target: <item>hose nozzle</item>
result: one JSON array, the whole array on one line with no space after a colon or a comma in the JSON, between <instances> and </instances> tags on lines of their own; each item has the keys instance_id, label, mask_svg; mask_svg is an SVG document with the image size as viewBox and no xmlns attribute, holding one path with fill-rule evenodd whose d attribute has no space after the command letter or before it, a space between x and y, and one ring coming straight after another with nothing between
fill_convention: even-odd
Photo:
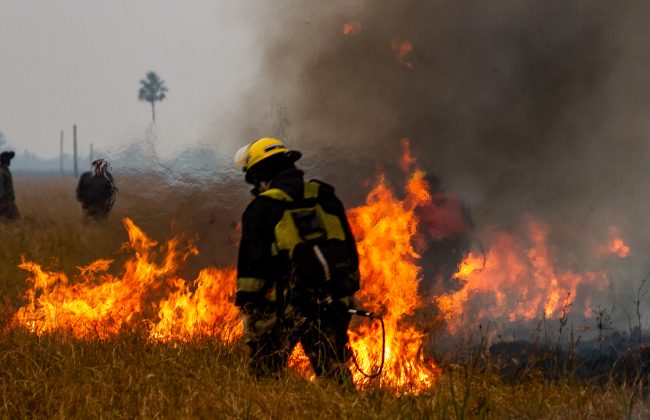
<instances>
[{"instance_id":1,"label":"hose nozzle","mask_svg":"<svg viewBox=\"0 0 650 420\"><path fill-rule=\"evenodd\" d=\"M347 312L354 315L366 317L371 318L376 318L375 314L371 312L353 308L349 308Z\"/></svg>"}]
</instances>

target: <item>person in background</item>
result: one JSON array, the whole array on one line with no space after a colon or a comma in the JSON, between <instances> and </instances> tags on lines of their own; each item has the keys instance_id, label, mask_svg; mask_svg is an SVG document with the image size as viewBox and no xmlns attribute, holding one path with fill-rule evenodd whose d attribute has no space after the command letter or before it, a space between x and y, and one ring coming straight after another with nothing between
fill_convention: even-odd
<instances>
[{"instance_id":1,"label":"person in background","mask_svg":"<svg viewBox=\"0 0 650 420\"><path fill-rule=\"evenodd\" d=\"M114 204L118 190L114 182L109 163L104 159L97 159L92 162L92 167L91 171L83 173L80 178L76 191L76 198L81 204L86 218L90 220L105 220Z\"/></svg>"},{"instance_id":2,"label":"person in background","mask_svg":"<svg viewBox=\"0 0 650 420\"><path fill-rule=\"evenodd\" d=\"M424 239L424 250L420 251L423 277L419 284L419 292L426 298L453 290L457 287L457 281L453 277L465 255L469 252L471 243L470 238L474 225L469 210L459 198L443 188L439 179L432 175L427 175L424 179L431 196L431 201L414 209L420 222L419 227Z\"/></svg>"},{"instance_id":3,"label":"person in background","mask_svg":"<svg viewBox=\"0 0 650 420\"><path fill-rule=\"evenodd\" d=\"M19 218L20 214L15 203L15 196L12 175L9 169L11 159L13 159L16 154L12 151L5 151L0 154L0 219L7 220L14 220Z\"/></svg>"}]
</instances>

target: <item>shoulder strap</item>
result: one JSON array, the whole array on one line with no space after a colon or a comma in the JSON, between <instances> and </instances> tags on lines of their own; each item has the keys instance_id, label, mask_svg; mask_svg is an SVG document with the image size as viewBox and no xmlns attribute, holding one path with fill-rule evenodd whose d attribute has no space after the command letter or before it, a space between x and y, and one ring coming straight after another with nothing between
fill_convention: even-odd
<instances>
[{"instance_id":1,"label":"shoulder strap","mask_svg":"<svg viewBox=\"0 0 650 420\"><path fill-rule=\"evenodd\" d=\"M316 182L312 181L304 183L304 193L303 195L304 199L314 199L318 198L320 186L320 184Z\"/></svg>"},{"instance_id":2,"label":"shoulder strap","mask_svg":"<svg viewBox=\"0 0 650 420\"><path fill-rule=\"evenodd\" d=\"M285 201L292 202L293 198L283 190L276 188L272 188L268 190L263 192L264 193L259 194L259 196L268 198L280 201Z\"/></svg>"},{"instance_id":3,"label":"shoulder strap","mask_svg":"<svg viewBox=\"0 0 650 420\"><path fill-rule=\"evenodd\" d=\"M280 201L294 202L293 198L286 192L278 188L272 188L258 195L260 196L269 198ZM304 189L303 198L306 200L310 200L317 199L319 194L320 183L314 181L304 182Z\"/></svg>"}]
</instances>

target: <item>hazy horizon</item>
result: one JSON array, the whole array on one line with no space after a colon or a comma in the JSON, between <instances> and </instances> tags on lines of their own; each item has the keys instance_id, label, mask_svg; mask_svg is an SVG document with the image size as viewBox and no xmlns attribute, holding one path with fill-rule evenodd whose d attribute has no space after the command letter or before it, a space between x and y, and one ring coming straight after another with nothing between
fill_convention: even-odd
<instances>
[{"instance_id":1,"label":"hazy horizon","mask_svg":"<svg viewBox=\"0 0 650 420\"><path fill-rule=\"evenodd\" d=\"M150 104L138 101L139 82L149 70L157 72L169 89L168 98L157 105L158 150L163 156L188 145L217 142L210 127L252 80L259 64L252 51L254 40L253 25L248 25L242 5L204 0L192 1L192 7L179 7L179 2L144 0L138 2L83 0L17 2L0 0L0 93L0 130L18 154L27 149L43 158L58 157L60 132L64 130L64 146L66 153L72 153L72 125L77 124L80 154L88 154L90 142L97 149L114 149L143 139L151 121Z\"/></svg>"}]
</instances>

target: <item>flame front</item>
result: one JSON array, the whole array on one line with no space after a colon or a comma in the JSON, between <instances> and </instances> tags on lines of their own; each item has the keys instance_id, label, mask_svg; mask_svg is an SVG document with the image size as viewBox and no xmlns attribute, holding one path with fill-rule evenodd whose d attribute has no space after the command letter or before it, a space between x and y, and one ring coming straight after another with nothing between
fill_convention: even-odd
<instances>
[{"instance_id":1,"label":"flame front","mask_svg":"<svg viewBox=\"0 0 650 420\"><path fill-rule=\"evenodd\" d=\"M178 290L160 303L158 314L159 321L151 328L150 336L156 340L168 340L187 341L200 336L218 336L223 342L231 343L237 340L242 334L242 327L237 308L232 304L231 299L235 292L235 283L236 273L233 267L221 270L214 268L208 268L201 271L191 287L187 288L185 282L178 282Z\"/></svg>"},{"instance_id":2,"label":"flame front","mask_svg":"<svg viewBox=\"0 0 650 420\"><path fill-rule=\"evenodd\" d=\"M122 276L114 276L108 273L112 260L99 260L80 268L80 273L71 282L64 273L46 271L39 264L23 261L20 267L32 273L28 280L33 284L26 292L28 303L13 316L14 322L39 335L57 331L66 332L77 338L107 338L126 328L145 328L151 340L185 342L203 336L215 336L229 344L242 337L242 324L232 298L235 291L235 268L205 268L194 281L188 281L175 275L185 258L198 253L193 246L183 253L178 250L179 241L173 239L163 247L151 240L128 218L124 222L129 235L129 243L125 246L133 252L133 257L126 262ZM358 295L362 307L383 315L386 331L385 370L381 378L381 385L399 392L406 390L417 392L430 387L435 381L437 369L432 360L426 360L423 345L426 333L408 319L422 303L417 291L420 269L417 264L419 257L411 242L417 231L416 206L430 200L422 172L416 170L410 176L405 200L397 199L382 175L368 196L366 205L349 211L351 225L358 242L362 288ZM351 343L356 360L365 372L375 371L381 361L382 342L379 322L360 322L350 330ZM292 359L292 365L307 375L311 373L298 347ZM355 381L362 386L367 383L361 373L354 368Z\"/></svg>"},{"instance_id":3,"label":"flame front","mask_svg":"<svg viewBox=\"0 0 650 420\"><path fill-rule=\"evenodd\" d=\"M117 333L124 327L128 326L133 319L144 316L145 298L168 282L175 280L174 273L177 268L187 257L196 253L196 249L191 247L184 252L178 252L177 247L178 243L175 239L168 243L161 263L154 262L156 254L152 249L158 244L151 240L129 219L125 219L124 223L129 235L130 240L128 245L136 256L127 261L124 267L124 274L118 278L107 273L112 260L98 260L87 266L79 268L80 272L79 279L72 284L64 273L46 271L38 264L23 260L20 267L30 272L33 276L28 279L34 285L25 292L29 304L19 309L13 319L38 335L56 331L65 331L78 338L89 337L106 338Z\"/></svg>"},{"instance_id":4,"label":"flame front","mask_svg":"<svg viewBox=\"0 0 650 420\"><path fill-rule=\"evenodd\" d=\"M31 284L25 294L28 303L14 314L14 322L39 335L61 330L77 338L109 338L124 329L144 329L152 341L186 342L202 337L218 337L222 342L233 343L242 336L241 320L232 299L235 292L235 268L204 268L192 282L175 275L185 259L198 253L193 246L179 252L179 241L174 239L162 246L148 238L129 218L124 220L129 237L127 247L134 255L124 264L123 275L114 276L108 272L113 261L101 259L79 268L80 272L71 282L65 273L44 270L39 264L23 260L20 267L32 273L28 280ZM376 184L367 196L365 205L352 209L348 213L360 257L361 289L357 296L360 307L381 315L385 325L384 372L378 380L370 380L351 365L355 381L360 387L378 384L397 393L408 392L417 393L432 387L440 369L427 355L425 344L435 320L427 319L424 327L417 311L430 304L418 294L423 265L419 252L427 244L422 235L434 241L466 235L469 231L462 204L453 195L428 184L432 180L416 167L415 159L410 153L408 139L403 139L401 166L408 178L403 199L398 199L383 175L379 175ZM467 253L453 276L460 284L455 289L433 299L452 333L486 318L508 322L562 316L572 304L581 302L586 317L591 315L592 296L584 290L603 291L609 284L606 273L596 271L579 272L560 268L557 251L550 243L550 226L529 217L523 236L496 230L489 231L486 251ZM354 320L349 333L354 357L363 372L373 374L381 363L382 335L379 321ZM617 228L611 228L608 243L598 246L601 256L614 255L623 258L630 253ZM291 358L290 365L306 375L312 375L304 354L298 346Z\"/></svg>"},{"instance_id":5,"label":"flame front","mask_svg":"<svg viewBox=\"0 0 650 420\"><path fill-rule=\"evenodd\" d=\"M525 320L558 317L580 297L586 310L590 304L590 295L582 296L578 293L580 289L604 290L609 283L605 273L591 271L580 273L558 268L555 252L548 243L549 227L534 219L530 219L527 224L525 242L519 241L511 234L496 230L490 234L490 247L485 253L471 252L460 265L454 277L461 282L461 288L454 292L434 298L448 320L452 332L457 331L460 326L485 318L510 322Z\"/></svg>"}]
</instances>

